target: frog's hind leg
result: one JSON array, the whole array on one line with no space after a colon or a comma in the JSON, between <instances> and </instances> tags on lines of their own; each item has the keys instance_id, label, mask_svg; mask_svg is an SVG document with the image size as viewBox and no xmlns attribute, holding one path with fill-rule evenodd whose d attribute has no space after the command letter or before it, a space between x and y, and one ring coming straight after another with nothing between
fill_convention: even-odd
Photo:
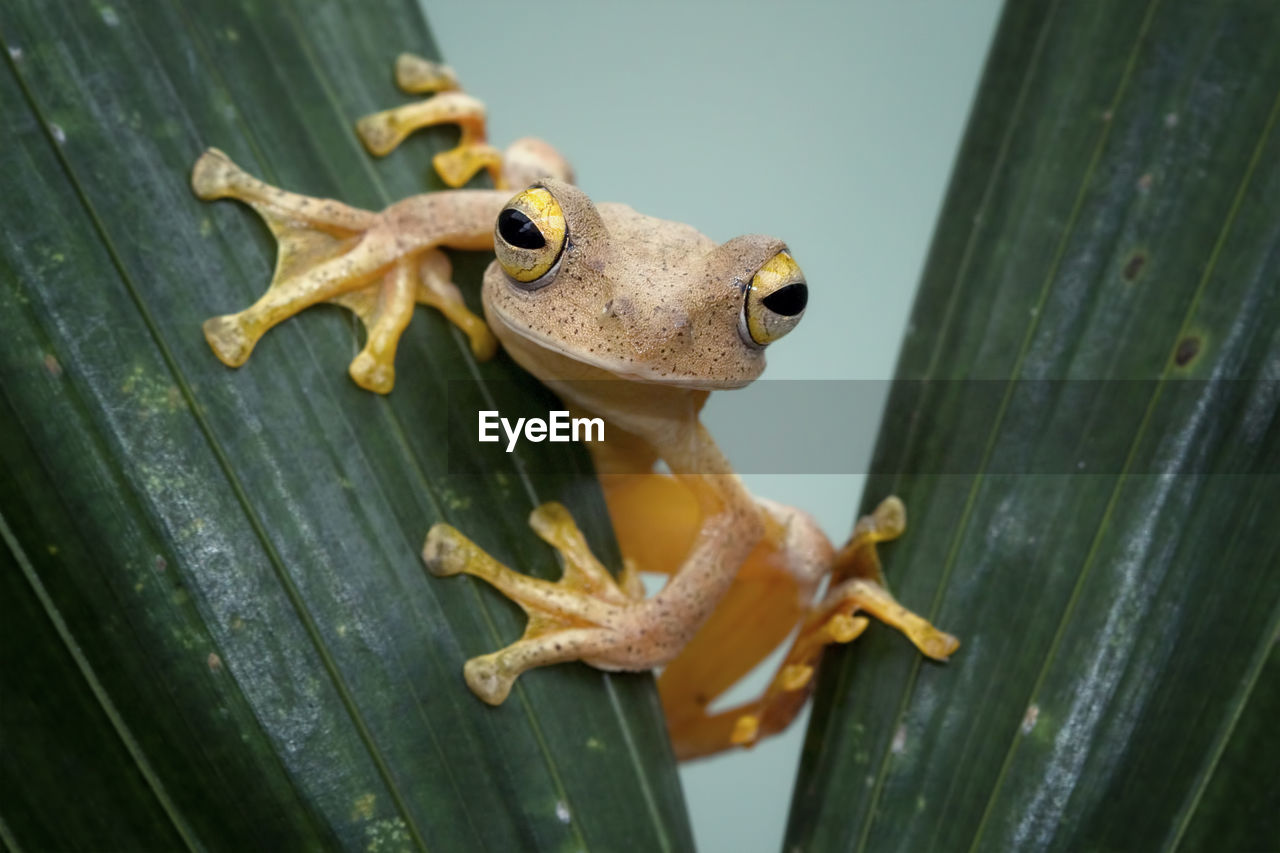
<instances>
[{"instance_id":1,"label":"frog's hind leg","mask_svg":"<svg viewBox=\"0 0 1280 853\"><path fill-rule=\"evenodd\" d=\"M561 155L551 146L537 139L519 139L502 152L487 142L487 112L481 101L460 91L457 78L450 67L406 53L399 56L394 67L397 85L406 93L431 95L426 99L366 116L357 121L357 133L368 151L378 157L386 156L417 130L433 126L451 124L459 126L460 136L457 146L433 156L433 168L448 187L461 187L482 170L487 170L496 189L524 187L546 177L574 183L573 171Z\"/></svg>"},{"instance_id":2,"label":"frog's hind leg","mask_svg":"<svg viewBox=\"0 0 1280 853\"><path fill-rule=\"evenodd\" d=\"M744 567L723 605L685 651L663 674L659 682L677 757L683 760L709 755L734 745L747 746L786 728L804 706L811 692L813 676L825 645L851 642L869 626L864 612L902 631L925 655L944 660L959 643L898 603L883 586L875 544L898 537L906 526L901 501L890 497L873 514L860 520L850 541L838 554L796 559L796 544L821 535L793 536L791 543L768 535ZM750 661L742 660L739 625L749 625L752 634L772 624L771 637L781 639L770 615L775 610L803 616L797 635L766 689L756 699L722 711L706 713L707 705L752 664L764 658L757 644ZM795 595L805 591L808 576L834 566L836 583L816 606L796 608ZM777 521L787 509L766 503ZM778 564L792 563L785 573Z\"/></svg>"},{"instance_id":3,"label":"frog's hind leg","mask_svg":"<svg viewBox=\"0 0 1280 853\"><path fill-rule=\"evenodd\" d=\"M552 582L521 574L501 564L447 523L432 526L422 552L428 570L441 577L465 573L486 581L523 608L530 617L522 638L501 650L470 659L464 667L464 676L471 689L484 701L496 705L504 701L517 677L531 668L573 660L588 660L617 640L604 626L616 620L619 609L643 597L643 588L631 571L617 582L592 554L565 507L554 502L538 506L530 515L530 525L541 538L560 552L565 570L561 581Z\"/></svg>"},{"instance_id":4,"label":"frog's hind leg","mask_svg":"<svg viewBox=\"0 0 1280 853\"><path fill-rule=\"evenodd\" d=\"M892 496L881 503L872 515L860 519L848 544L837 554L833 571L833 585L820 602L810 610L788 652L763 695L756 700L718 714L707 721L712 727L729 732L731 743L749 747L763 737L782 731L800 711L813 688L813 676L824 648L831 643L849 643L868 627L868 618L857 614L863 611L901 632L926 656L944 662L960 643L896 601L882 584L883 575L875 544L900 537L905 528L905 511L900 500Z\"/></svg>"},{"instance_id":5,"label":"frog's hind leg","mask_svg":"<svg viewBox=\"0 0 1280 853\"><path fill-rule=\"evenodd\" d=\"M381 393L389 393L394 382L394 354L401 334L410 321L415 301L436 306L468 335L477 358L491 357L497 345L483 321L467 310L456 287L449 281L450 267L443 253L428 245L403 245L402 237L393 229L379 227L384 220L377 214L327 199L317 199L280 190L244 172L219 150L210 148L197 160L192 175L192 188L201 199L234 198L251 205L262 217L279 243L276 264L269 288L253 306L237 313L212 318L204 323L204 335L218 358L229 366L238 367L247 360L260 337L273 326L311 305L327 301L352 309L366 326L367 342L348 368L351 376L361 387Z\"/></svg>"}]
</instances>

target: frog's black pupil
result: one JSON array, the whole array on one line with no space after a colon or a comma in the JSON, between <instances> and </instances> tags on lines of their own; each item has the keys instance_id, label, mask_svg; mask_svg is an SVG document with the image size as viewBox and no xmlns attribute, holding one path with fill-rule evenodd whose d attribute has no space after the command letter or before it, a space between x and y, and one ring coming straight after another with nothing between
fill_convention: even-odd
<instances>
[{"instance_id":1,"label":"frog's black pupil","mask_svg":"<svg viewBox=\"0 0 1280 853\"><path fill-rule=\"evenodd\" d=\"M545 238L534 223L521 211L511 208L502 210L498 218L498 232L508 244L520 248L534 250L543 248L546 244Z\"/></svg>"},{"instance_id":2,"label":"frog's black pupil","mask_svg":"<svg viewBox=\"0 0 1280 853\"><path fill-rule=\"evenodd\" d=\"M805 308L807 304L807 286L802 282L797 282L785 286L762 298L763 305L771 311L782 316L794 316L800 314Z\"/></svg>"}]
</instances>

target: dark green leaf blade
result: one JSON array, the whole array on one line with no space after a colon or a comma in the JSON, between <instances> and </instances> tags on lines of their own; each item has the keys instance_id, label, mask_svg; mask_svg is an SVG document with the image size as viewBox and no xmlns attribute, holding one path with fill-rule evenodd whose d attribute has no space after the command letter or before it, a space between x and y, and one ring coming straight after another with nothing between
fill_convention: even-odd
<instances>
[{"instance_id":1,"label":"dark green leaf blade","mask_svg":"<svg viewBox=\"0 0 1280 853\"><path fill-rule=\"evenodd\" d=\"M116 735L150 763L153 802L137 804L138 820L155 822L167 801L170 824L138 839L184 837L189 845L231 850L259 845L471 849L619 846L621 839L659 849L688 848L689 830L651 679L559 666L525 679L502 709L489 709L461 681L462 661L518 637L523 614L471 580L427 578L416 554L430 523L446 518L506 562L550 577L557 571L552 554L525 527L524 514L540 499L568 502L601 555L618 564L603 508L583 457L568 452L556 467L580 476L530 478L518 466L484 479L447 474L448 378L520 379L506 360L476 370L459 336L429 312L419 312L401 349L396 393L384 400L354 388L344 374L357 339L349 316L317 308L266 336L246 369L230 372L213 360L198 330L203 318L248 305L269 279L273 245L250 211L231 205L203 206L186 187L190 166L204 145L217 145L270 182L375 209L423 188L429 144L417 140L387 162L371 163L351 132L355 117L396 102L390 63L401 49L431 54L430 37L412 4L219 4L55 9L36 3L8 4L0 20L10 59L5 79L6 174L22 176L4 207L5 369L4 516L13 520L14 539L120 715ZM0 818L23 846L26 823L4 813L24 801L0 796ZM490 387L515 406L539 391L505 380ZM81 742L63 732L88 761L112 754ZM67 842L101 844L67 824ZM459 264L464 290L480 268ZM86 795L85 811L105 805Z\"/></svg>"},{"instance_id":2,"label":"dark green leaf blade","mask_svg":"<svg viewBox=\"0 0 1280 853\"><path fill-rule=\"evenodd\" d=\"M1280 836L1276 795L1240 766L1275 753L1257 716L1274 705L1277 683L1264 677L1280 620L1280 529L1270 520L1280 496L1277 361L1280 357L1280 56L1280 16L1273 4L1164 1L1148 4L1009 4L992 51L898 368L900 378L939 380L893 395L867 490L868 503L894 491L907 502L911 526L904 540L885 549L888 574L898 596L962 638L962 648L945 668L921 662L897 639L877 631L824 666L789 828L789 842L807 849L1194 849L1235 814L1254 822L1230 825L1238 849L1271 848ZM1096 471L1085 461L1112 460Z\"/></svg>"},{"instance_id":3,"label":"dark green leaf blade","mask_svg":"<svg viewBox=\"0 0 1280 853\"><path fill-rule=\"evenodd\" d=\"M1275 644L1263 667L1247 679L1248 695L1238 716L1219 732L1222 751L1209 754L1205 772L1180 813L1179 845L1182 849L1195 850L1216 848L1234 850L1266 849L1280 834L1276 817L1274 782L1274 768L1280 764L1280 741L1274 734L1275 721L1280 713L1280 691L1273 689L1256 689L1261 685L1275 684L1280 677L1280 653Z\"/></svg>"},{"instance_id":4,"label":"dark green leaf blade","mask_svg":"<svg viewBox=\"0 0 1280 853\"><path fill-rule=\"evenodd\" d=\"M3 531L7 546L0 551L0 577L6 617L0 641L0 745L6 760L0 764L0 787L11 795L0 828L0 841L17 850L18 837L31 849L62 849L72 846L76 838L110 838L132 849L181 848L184 838L168 816L144 772L113 725L110 708L95 695L93 677L59 631L56 609L50 619L50 606L39 585L31 584L31 563L16 545L6 524ZM104 760L85 767L69 754L59 732L73 728L81 729L86 743L95 743ZM67 810L63 802L98 802L101 807L90 810ZM63 798L51 799L38 793L57 788Z\"/></svg>"}]
</instances>

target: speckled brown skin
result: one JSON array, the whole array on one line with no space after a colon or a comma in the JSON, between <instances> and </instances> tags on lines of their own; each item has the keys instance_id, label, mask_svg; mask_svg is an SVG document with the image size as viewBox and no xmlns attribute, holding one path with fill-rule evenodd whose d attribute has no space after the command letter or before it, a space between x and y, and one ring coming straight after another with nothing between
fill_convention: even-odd
<instances>
[{"instance_id":1,"label":"speckled brown skin","mask_svg":"<svg viewBox=\"0 0 1280 853\"><path fill-rule=\"evenodd\" d=\"M568 164L546 143L523 139L501 155L485 142L483 106L459 92L448 68L402 56L396 71L403 89L444 94L364 119L358 129L371 152L385 154L416 127L449 122L463 126L463 141L434 160L438 171L454 186L486 167L498 180L541 186L539 199L563 214L564 232L537 281L516 280L533 267L504 268L502 251L483 277L484 323L465 309L441 248L493 249L496 219L511 197L506 191L456 190L411 197L377 213L285 192L249 176L214 148L199 158L191 180L198 197L242 199L262 215L280 242L276 272L266 294L248 310L208 320L204 331L216 355L231 367L244 363L258 338L279 321L321 300L346 305L362 318L370 336L349 370L361 386L386 394L393 387L395 347L417 301L437 307L468 334L477 357L489 357L499 340L513 358L579 412L606 419L606 442L590 444L628 569L617 581L595 560L569 514L557 504L542 505L529 517L532 528L564 557L564 578L554 583L526 576L500 565L454 528L437 523L428 534L422 557L433 574L479 576L521 605L531 617L523 637L504 649L467 661L464 677L476 694L493 705L504 701L518 675L534 667L576 659L604 669L641 670L668 664L659 684L678 756L688 758L747 743L784 727L804 703L822 647L854 638L866 625L863 610L903 631L924 653L943 660L958 643L897 603L883 587L873 545L902 532L902 505L892 498L859 524L846 548L837 551L807 514L750 495L698 418L710 390L741 387L764 369L764 349L743 313L801 275L777 238L751 234L718 245L689 226L645 216L620 203L596 205L572 183ZM754 702L714 715L706 706L782 642L798 623L802 629L772 685ZM646 599L637 571L667 573L671 581ZM786 333L800 317L774 313L757 327ZM820 603L812 602L819 583L834 569L838 581ZM672 475L651 473L661 459Z\"/></svg>"}]
</instances>

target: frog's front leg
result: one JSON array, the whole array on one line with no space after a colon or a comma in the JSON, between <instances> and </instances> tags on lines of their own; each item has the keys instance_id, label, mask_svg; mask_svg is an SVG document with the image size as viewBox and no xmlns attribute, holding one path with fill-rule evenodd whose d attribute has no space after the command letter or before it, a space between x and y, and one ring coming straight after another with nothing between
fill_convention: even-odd
<instances>
[{"instance_id":1,"label":"frog's front leg","mask_svg":"<svg viewBox=\"0 0 1280 853\"><path fill-rule=\"evenodd\" d=\"M198 159L192 173L192 188L201 199L234 198L251 205L264 219L279 243L276 268L268 290L254 305L238 313L212 318L203 325L206 338L219 359L233 368L244 364L261 336L277 323L318 302L334 302L355 311L367 328L367 343L351 364L349 373L360 386L383 394L390 391L394 382L394 355L400 336L410 319L415 301L437 307L467 334L477 358L491 357L497 344L484 322L466 309L459 291L450 281L450 265L439 247L486 248L491 242L492 224L506 199L506 193L479 190L436 193L409 198L377 214L332 201L293 194L267 184L244 172L219 150L210 149Z\"/></svg>"},{"instance_id":2,"label":"frog's front leg","mask_svg":"<svg viewBox=\"0 0 1280 853\"><path fill-rule=\"evenodd\" d=\"M386 156L417 129L452 123L460 129L459 143L453 148L436 154L432 160L434 169L447 186L458 188L482 170L487 170L496 188L522 188L546 177L573 183L574 179L570 165L553 147L538 139L524 138L512 143L503 153L488 143L486 111L481 101L460 91L458 81L452 70L447 66L406 53L397 58L395 68L396 83L406 93L431 95L427 99L365 116L357 122L357 133L368 151L375 156Z\"/></svg>"}]
</instances>

